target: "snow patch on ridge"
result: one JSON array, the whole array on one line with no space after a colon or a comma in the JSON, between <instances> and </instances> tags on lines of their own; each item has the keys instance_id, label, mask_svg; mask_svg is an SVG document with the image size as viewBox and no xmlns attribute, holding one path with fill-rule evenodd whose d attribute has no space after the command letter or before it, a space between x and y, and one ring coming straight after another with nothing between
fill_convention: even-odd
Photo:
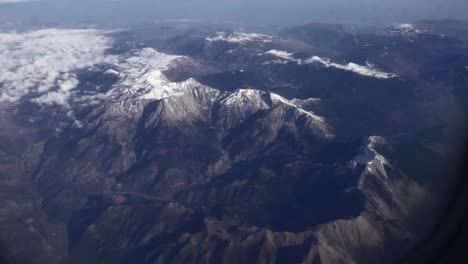
<instances>
[{"instance_id":1,"label":"snow patch on ridge","mask_svg":"<svg viewBox=\"0 0 468 264\"><path fill-rule=\"evenodd\" d=\"M251 33L235 32L231 33L221 32L217 32L216 35L209 37L206 38L206 41L211 42L216 42L221 41L231 43L236 43L257 42L262 42L266 43L272 41L272 37L267 35L255 33Z\"/></svg>"},{"instance_id":2,"label":"snow patch on ridge","mask_svg":"<svg viewBox=\"0 0 468 264\"><path fill-rule=\"evenodd\" d=\"M294 54L286 51L277 50L273 49L266 52L264 53L270 55L283 59L287 62L288 61L297 62L299 65L301 62L301 60L294 57Z\"/></svg>"},{"instance_id":3,"label":"snow patch on ridge","mask_svg":"<svg viewBox=\"0 0 468 264\"><path fill-rule=\"evenodd\" d=\"M275 103L279 103L284 104L297 109L301 114L305 114L307 116L317 121L325 123L325 119L322 117L318 116L311 112L305 110L293 103L292 101L288 100L285 98L273 93L270 94L271 100Z\"/></svg>"},{"instance_id":4,"label":"snow patch on ridge","mask_svg":"<svg viewBox=\"0 0 468 264\"><path fill-rule=\"evenodd\" d=\"M294 54L286 51L276 50L270 50L264 53L265 54L272 55L279 58L283 59L283 61L273 61L263 63L264 65L272 63L286 63L290 61L298 63L299 65L304 64L318 63L326 67L331 67L347 71L350 71L360 75L382 79L387 79L397 77L397 75L392 73L387 73L379 70L372 64L367 61L365 66L354 63L340 64L331 62L331 60L327 58L323 58L316 56L310 58L305 60L297 59L294 56Z\"/></svg>"},{"instance_id":5,"label":"snow patch on ridge","mask_svg":"<svg viewBox=\"0 0 468 264\"><path fill-rule=\"evenodd\" d=\"M322 58L317 56L314 56L308 59L303 62L305 64L318 63L326 67L331 67L339 69L353 72L360 75L381 79L385 79L394 78L398 75L391 73L387 73L376 69L374 65L368 62L367 62L365 66L353 63L344 64L332 63L330 59L326 58Z\"/></svg>"},{"instance_id":6,"label":"snow patch on ridge","mask_svg":"<svg viewBox=\"0 0 468 264\"><path fill-rule=\"evenodd\" d=\"M413 25L414 24L405 23L404 24L400 24L395 27L403 32L407 33L412 32L418 33L422 32Z\"/></svg>"},{"instance_id":7,"label":"snow patch on ridge","mask_svg":"<svg viewBox=\"0 0 468 264\"><path fill-rule=\"evenodd\" d=\"M419 34L430 33L431 31L427 29L419 28L413 24L409 23L403 23L401 24L397 24L392 27L388 29L388 32L393 33L405 35L410 35Z\"/></svg>"},{"instance_id":8,"label":"snow patch on ridge","mask_svg":"<svg viewBox=\"0 0 468 264\"><path fill-rule=\"evenodd\" d=\"M121 73L113 69L108 69L108 70L103 73L106 74L119 76L120 74Z\"/></svg>"}]
</instances>

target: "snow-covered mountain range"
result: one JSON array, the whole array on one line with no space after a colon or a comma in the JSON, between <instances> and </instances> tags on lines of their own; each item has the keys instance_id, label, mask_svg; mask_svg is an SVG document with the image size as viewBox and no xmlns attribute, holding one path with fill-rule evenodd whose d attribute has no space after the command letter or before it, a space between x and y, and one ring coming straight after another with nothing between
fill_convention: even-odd
<instances>
[{"instance_id":1,"label":"snow-covered mountain range","mask_svg":"<svg viewBox=\"0 0 468 264\"><path fill-rule=\"evenodd\" d=\"M5 202L0 206L1 246L16 251L6 259L13 263L33 259L32 263L313 263L387 263L402 257L437 220L437 208L443 204L444 193L451 188L449 177L457 167L451 162L458 151L452 141L462 126L467 110L465 87L468 61L468 44L449 31L446 35L431 32L429 24L403 24L370 32L351 31L336 25L313 24L278 30L259 31L243 27L185 22L161 22L117 30L77 29L40 29L23 32L5 31L0 33L0 143L0 193Z\"/></svg>"}]
</instances>

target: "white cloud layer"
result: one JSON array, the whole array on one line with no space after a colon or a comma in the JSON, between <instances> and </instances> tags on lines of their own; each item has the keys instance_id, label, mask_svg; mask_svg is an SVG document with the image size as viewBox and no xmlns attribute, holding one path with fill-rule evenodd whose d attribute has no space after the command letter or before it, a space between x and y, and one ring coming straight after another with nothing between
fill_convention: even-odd
<instances>
[{"instance_id":1,"label":"white cloud layer","mask_svg":"<svg viewBox=\"0 0 468 264\"><path fill-rule=\"evenodd\" d=\"M100 31L92 30L48 29L24 33L0 33L0 102L5 101L15 102L27 95L35 97L31 101L47 104L66 104L74 89L79 83L75 72L79 70L88 69L100 64L114 63L117 58L105 54L107 49L111 46L111 40Z\"/></svg>"},{"instance_id":2,"label":"white cloud layer","mask_svg":"<svg viewBox=\"0 0 468 264\"><path fill-rule=\"evenodd\" d=\"M26 97L32 102L43 105L51 105L56 104L70 107L70 103L97 103L105 97L113 97L122 95L144 99L160 99L179 94L185 89L185 83L171 83L162 72L178 59L183 59L183 56L170 55L148 48L118 55L112 55L106 54L106 50L111 47L111 41L102 31L92 30L76 30L48 29L25 33L0 33L0 101L16 102ZM103 73L119 76L119 80L109 92L105 94L96 93L88 94L78 94L77 88L79 81L76 73L80 70L91 70L98 65L105 65L109 69Z\"/></svg>"}]
</instances>

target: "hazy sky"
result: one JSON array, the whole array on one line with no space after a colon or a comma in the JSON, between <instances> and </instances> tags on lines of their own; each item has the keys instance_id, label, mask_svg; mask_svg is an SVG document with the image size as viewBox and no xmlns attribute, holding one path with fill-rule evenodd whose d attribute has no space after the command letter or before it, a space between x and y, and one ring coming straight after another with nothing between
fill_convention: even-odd
<instances>
[{"instance_id":1,"label":"hazy sky","mask_svg":"<svg viewBox=\"0 0 468 264\"><path fill-rule=\"evenodd\" d=\"M468 0L170 0L85 0L79 1L73 0L37 0L33 1L21 0L0 0L0 21L14 20L56 22L100 22L125 24L142 22L154 20L181 19L193 19L227 21L264 24L297 24L309 22L338 22L369 23L376 24L408 22L426 18L446 18L467 19Z\"/></svg>"}]
</instances>

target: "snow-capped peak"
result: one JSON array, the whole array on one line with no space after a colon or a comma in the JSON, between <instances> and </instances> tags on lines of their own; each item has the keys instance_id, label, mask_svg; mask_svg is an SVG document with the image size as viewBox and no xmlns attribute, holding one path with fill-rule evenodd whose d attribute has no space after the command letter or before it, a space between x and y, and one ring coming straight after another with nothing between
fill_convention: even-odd
<instances>
[{"instance_id":1,"label":"snow-capped peak","mask_svg":"<svg viewBox=\"0 0 468 264\"><path fill-rule=\"evenodd\" d=\"M330 139L334 137L329 125L326 122L324 118L317 115L310 111L306 110L294 103L299 100L289 100L277 94L269 92L252 89L239 89L219 101L221 111L223 114L225 123L229 124L228 127L242 122L250 115L260 110L273 109L281 109L285 111L294 111L296 118L304 118L308 127L313 130L315 134L325 139Z\"/></svg>"},{"instance_id":2,"label":"snow-capped peak","mask_svg":"<svg viewBox=\"0 0 468 264\"><path fill-rule=\"evenodd\" d=\"M164 54L151 48L145 48L135 52L130 56L124 59L122 62L115 66L118 70L109 69L108 71L119 73L120 80L109 93L111 95L119 95L123 93L127 96L135 96L142 99L146 99L157 100L169 97L183 94L184 90L184 83L176 83L169 81L163 73L166 70L178 59L182 58L182 56Z\"/></svg>"},{"instance_id":3,"label":"snow-capped peak","mask_svg":"<svg viewBox=\"0 0 468 264\"><path fill-rule=\"evenodd\" d=\"M235 92L231 94L227 97L222 100L221 103L225 105L232 105L236 104L239 105L243 105L249 103L254 102L259 106L257 107L262 108L262 106L266 106L266 105L261 98L264 92L258 90L250 89L240 89Z\"/></svg>"},{"instance_id":4,"label":"snow-capped peak","mask_svg":"<svg viewBox=\"0 0 468 264\"><path fill-rule=\"evenodd\" d=\"M225 98L220 101L221 104L226 105L250 105L254 104L257 109L264 109L281 105L285 105L293 108L298 110L300 114L303 114L316 120L321 122L325 122L324 118L316 115L314 113L305 110L298 105L294 104L294 100L289 100L277 94L253 89L240 89ZM269 104L267 98L269 98L273 104L271 107Z\"/></svg>"},{"instance_id":5,"label":"snow-capped peak","mask_svg":"<svg viewBox=\"0 0 468 264\"><path fill-rule=\"evenodd\" d=\"M386 171L385 166L390 166L386 158L378 153L375 149L377 144L384 144L387 142L384 138L377 136L371 136L368 140L368 145L364 149L364 151L355 158L355 161L359 163L366 163L365 173L372 173L384 176L386 178L388 177Z\"/></svg>"},{"instance_id":6,"label":"snow-capped peak","mask_svg":"<svg viewBox=\"0 0 468 264\"><path fill-rule=\"evenodd\" d=\"M289 100L279 95L270 92L270 98L274 105L277 106L283 105L291 108L296 110L299 114L304 116L307 119L310 126L312 128L325 139L330 139L334 137L329 126L326 122L325 118L319 116L310 111L307 111L302 108L294 103L294 98L293 100Z\"/></svg>"}]
</instances>

